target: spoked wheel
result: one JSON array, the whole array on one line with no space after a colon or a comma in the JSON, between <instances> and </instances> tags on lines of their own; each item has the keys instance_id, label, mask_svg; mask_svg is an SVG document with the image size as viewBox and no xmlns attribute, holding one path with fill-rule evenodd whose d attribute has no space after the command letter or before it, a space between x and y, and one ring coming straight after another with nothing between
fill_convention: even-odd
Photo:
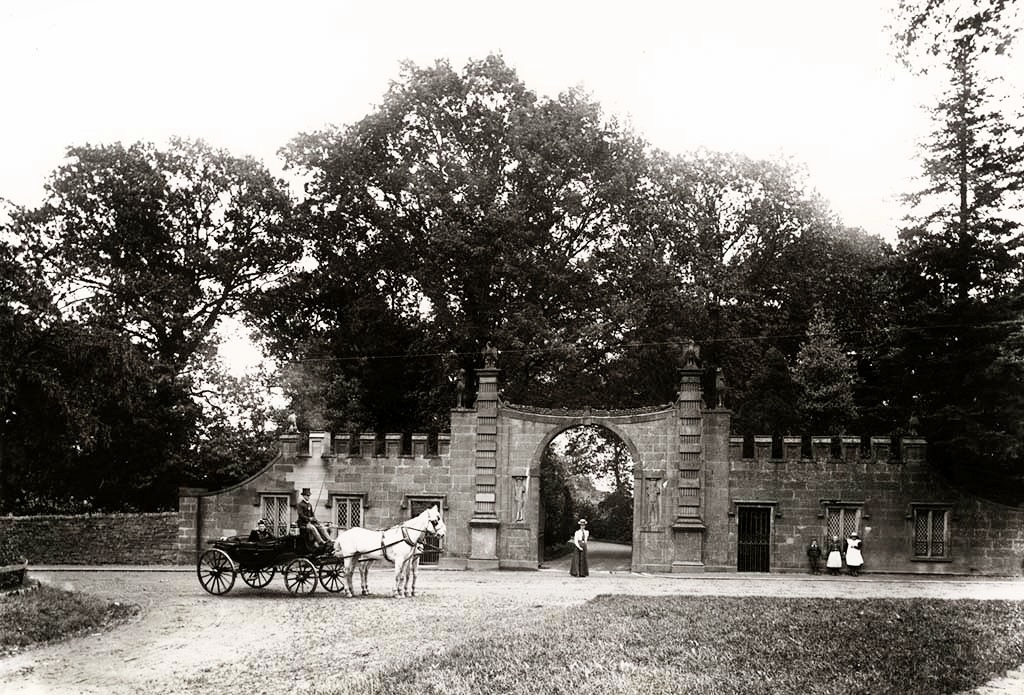
<instances>
[{"instance_id":1,"label":"spoked wheel","mask_svg":"<svg viewBox=\"0 0 1024 695\"><path fill-rule=\"evenodd\" d=\"M256 569L241 569L239 573L244 582L250 586L256 588L262 588L268 585L275 575L275 568L271 566L266 568Z\"/></svg>"},{"instance_id":2,"label":"spoked wheel","mask_svg":"<svg viewBox=\"0 0 1024 695\"><path fill-rule=\"evenodd\" d=\"M343 569L343 564L335 559L322 564L319 571L319 580L321 585L329 592L336 593L342 591L345 587Z\"/></svg>"},{"instance_id":3,"label":"spoked wheel","mask_svg":"<svg viewBox=\"0 0 1024 695\"><path fill-rule=\"evenodd\" d=\"M227 593L233 586L235 579L234 564L228 554L219 549L210 549L203 553L197 565L197 575L201 584L206 591L214 595L221 595Z\"/></svg>"},{"instance_id":4,"label":"spoked wheel","mask_svg":"<svg viewBox=\"0 0 1024 695\"><path fill-rule=\"evenodd\" d=\"M287 589L294 595L305 595L312 594L316 587L318 578L317 570L314 564L307 558L297 558L288 564L284 571L284 578Z\"/></svg>"}]
</instances>

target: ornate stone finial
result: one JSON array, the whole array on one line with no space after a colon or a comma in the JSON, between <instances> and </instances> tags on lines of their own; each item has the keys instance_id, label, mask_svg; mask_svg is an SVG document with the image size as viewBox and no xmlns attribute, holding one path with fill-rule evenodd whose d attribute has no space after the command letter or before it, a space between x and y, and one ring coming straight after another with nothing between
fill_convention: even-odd
<instances>
[{"instance_id":1,"label":"ornate stone finial","mask_svg":"<svg viewBox=\"0 0 1024 695\"><path fill-rule=\"evenodd\" d=\"M683 351L683 368L700 368L700 349L699 347L691 337Z\"/></svg>"},{"instance_id":2,"label":"ornate stone finial","mask_svg":"<svg viewBox=\"0 0 1024 695\"><path fill-rule=\"evenodd\" d=\"M297 417L296 413L292 412L287 416L288 425L287 432L291 433L298 431L297 424Z\"/></svg>"},{"instance_id":3,"label":"ornate stone finial","mask_svg":"<svg viewBox=\"0 0 1024 695\"><path fill-rule=\"evenodd\" d=\"M727 391L727 387L722 368L718 367L715 374L715 390L717 406L719 408L725 408L725 396Z\"/></svg>"},{"instance_id":4,"label":"ornate stone finial","mask_svg":"<svg viewBox=\"0 0 1024 695\"><path fill-rule=\"evenodd\" d=\"M496 368L498 355L498 351L489 340L482 352L484 360L484 368Z\"/></svg>"}]
</instances>

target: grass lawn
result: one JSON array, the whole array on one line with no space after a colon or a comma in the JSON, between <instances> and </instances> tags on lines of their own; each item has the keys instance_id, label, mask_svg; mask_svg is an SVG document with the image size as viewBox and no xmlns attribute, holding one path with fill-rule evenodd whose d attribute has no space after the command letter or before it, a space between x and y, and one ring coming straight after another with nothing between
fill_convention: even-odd
<instances>
[{"instance_id":1,"label":"grass lawn","mask_svg":"<svg viewBox=\"0 0 1024 695\"><path fill-rule=\"evenodd\" d=\"M41 585L34 591L0 596L0 656L10 654L28 646L50 642L99 630L104 630L127 620L139 612L138 606L103 600L82 593L70 592L47 585Z\"/></svg>"},{"instance_id":2,"label":"grass lawn","mask_svg":"<svg viewBox=\"0 0 1024 695\"><path fill-rule=\"evenodd\" d=\"M489 621L474 635L434 656L415 660L385 672L359 676L341 686L316 689L312 692L336 694L396 693L423 694L561 693L578 695L623 693L764 694L779 695L856 694L949 695L974 687L1024 663L1024 603L1003 601L876 600L602 596L556 619L538 624L523 634L502 634L500 621Z\"/></svg>"}]
</instances>

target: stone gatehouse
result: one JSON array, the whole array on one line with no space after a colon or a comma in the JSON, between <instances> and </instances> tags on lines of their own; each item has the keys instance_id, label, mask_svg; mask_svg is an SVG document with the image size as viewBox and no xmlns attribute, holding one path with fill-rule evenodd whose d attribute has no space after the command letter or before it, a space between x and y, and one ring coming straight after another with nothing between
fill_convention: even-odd
<instances>
[{"instance_id":1,"label":"stone gatehouse","mask_svg":"<svg viewBox=\"0 0 1024 695\"><path fill-rule=\"evenodd\" d=\"M179 559L191 564L210 538L247 533L262 516L270 519L277 533L288 533L300 489L310 487L319 519L343 526L386 528L437 502L449 529L442 555L424 560L452 569L538 568L543 550L540 505L540 462L547 445L562 432L581 425L601 425L620 437L633 457L635 490L632 569L637 572L779 572L807 570L806 547L811 540L858 531L864 540L865 571L891 573L1021 575L1024 571L1024 510L983 501L951 487L927 465L925 441L907 437L894 441L886 437L741 438L730 435L731 411L704 405L698 367L683 369L677 401L660 406L623 411L537 409L503 402L499 396L499 369L490 365L478 370L478 389L474 405L451 410L451 431L430 442L426 435L387 434L381 443L375 434L283 433L280 452L261 472L231 488L215 491L182 489L179 502Z\"/></svg>"}]
</instances>

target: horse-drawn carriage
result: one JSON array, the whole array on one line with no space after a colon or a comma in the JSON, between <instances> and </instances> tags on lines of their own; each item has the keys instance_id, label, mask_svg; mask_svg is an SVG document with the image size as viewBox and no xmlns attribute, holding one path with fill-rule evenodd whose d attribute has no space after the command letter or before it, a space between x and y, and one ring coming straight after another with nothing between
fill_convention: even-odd
<instances>
[{"instance_id":1,"label":"horse-drawn carriage","mask_svg":"<svg viewBox=\"0 0 1024 695\"><path fill-rule=\"evenodd\" d=\"M286 588L294 595L307 595L314 591L318 582L329 592L336 593L345 589L342 561L332 555L330 548L319 550L311 547L304 535L289 535L268 540L252 541L248 537L238 536L208 542L212 547L200 556L197 566L197 575L200 583L207 592L216 595L226 594L233 586L236 576L240 576L245 583L254 588L266 587L279 572L283 575Z\"/></svg>"},{"instance_id":2,"label":"horse-drawn carriage","mask_svg":"<svg viewBox=\"0 0 1024 695\"><path fill-rule=\"evenodd\" d=\"M254 541L242 536L209 541L213 547L202 554L197 564L197 575L204 590L215 595L225 594L233 587L237 574L249 586L260 588L267 586L279 571L284 577L286 587L293 595L308 595L314 591L318 582L328 591L334 593L346 591L353 596L352 575L357 562L360 566L363 595L367 594L367 569L373 561L380 559L393 563L395 568L395 596L409 595L408 579L412 578L412 593L415 593L415 578L419 557L422 553L427 536L443 539L447 530L436 504L412 519L387 529L377 531L356 527L339 532L331 548L318 548L304 535L291 535L264 541Z\"/></svg>"}]
</instances>

